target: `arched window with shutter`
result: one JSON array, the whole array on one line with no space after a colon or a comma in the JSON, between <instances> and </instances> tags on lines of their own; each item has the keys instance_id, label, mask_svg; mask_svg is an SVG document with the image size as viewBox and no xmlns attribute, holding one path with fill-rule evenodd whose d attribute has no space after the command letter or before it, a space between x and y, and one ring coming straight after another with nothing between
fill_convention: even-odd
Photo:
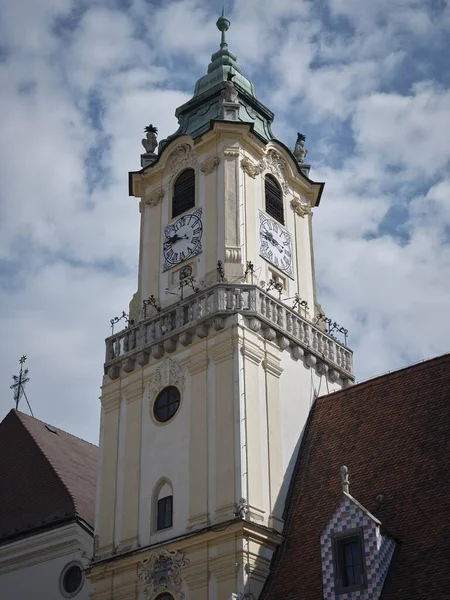
<instances>
[{"instance_id":1,"label":"arched window with shutter","mask_svg":"<svg viewBox=\"0 0 450 600\"><path fill-rule=\"evenodd\" d=\"M280 223L284 225L284 211L282 190L277 180L271 175L265 175L265 211Z\"/></svg>"},{"instance_id":2,"label":"arched window with shutter","mask_svg":"<svg viewBox=\"0 0 450 600\"><path fill-rule=\"evenodd\" d=\"M173 188L172 209L172 218L176 217L181 214L194 207L195 205L195 170L190 168L182 171L176 180Z\"/></svg>"}]
</instances>

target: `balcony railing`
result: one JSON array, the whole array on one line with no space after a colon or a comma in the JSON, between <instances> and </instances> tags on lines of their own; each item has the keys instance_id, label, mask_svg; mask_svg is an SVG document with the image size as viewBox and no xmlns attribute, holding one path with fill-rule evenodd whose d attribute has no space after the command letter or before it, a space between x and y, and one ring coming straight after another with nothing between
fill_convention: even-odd
<instances>
[{"instance_id":1,"label":"balcony railing","mask_svg":"<svg viewBox=\"0 0 450 600\"><path fill-rule=\"evenodd\" d=\"M105 368L124 366L126 359L132 359L126 364L133 365L135 356L141 354L140 365L149 353L156 357L161 357L165 350L173 352L179 342L184 345L190 343L193 334L203 337L207 336L209 325L217 329L222 329L224 317L238 313L250 319L250 327L256 331L261 329L265 338L277 340L282 349L289 345L297 349L297 353L311 355L332 367L349 379L353 380L352 352L344 345L293 310L256 285L218 283L181 301L142 321L136 326L122 330L106 339L106 353Z\"/></svg>"}]
</instances>

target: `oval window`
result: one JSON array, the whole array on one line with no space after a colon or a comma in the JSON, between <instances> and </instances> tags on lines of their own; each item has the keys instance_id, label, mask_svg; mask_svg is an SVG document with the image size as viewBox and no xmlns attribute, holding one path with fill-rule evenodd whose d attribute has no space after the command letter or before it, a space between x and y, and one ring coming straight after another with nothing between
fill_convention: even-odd
<instances>
[{"instance_id":1,"label":"oval window","mask_svg":"<svg viewBox=\"0 0 450 600\"><path fill-rule=\"evenodd\" d=\"M168 386L159 393L154 403L153 410L154 418L159 422L165 422L169 420L174 416L178 409L180 404L180 391L174 386Z\"/></svg>"},{"instance_id":2,"label":"oval window","mask_svg":"<svg viewBox=\"0 0 450 600\"><path fill-rule=\"evenodd\" d=\"M60 582L62 592L64 597L71 598L78 594L81 589L83 585L83 571L81 567L77 564L73 564L67 566L63 572Z\"/></svg>"}]
</instances>

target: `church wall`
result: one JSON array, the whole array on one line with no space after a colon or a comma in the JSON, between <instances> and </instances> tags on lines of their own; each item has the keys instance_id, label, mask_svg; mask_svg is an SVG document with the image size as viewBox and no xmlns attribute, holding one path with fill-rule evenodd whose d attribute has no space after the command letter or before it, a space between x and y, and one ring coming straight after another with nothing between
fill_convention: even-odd
<instances>
[{"instance_id":1,"label":"church wall","mask_svg":"<svg viewBox=\"0 0 450 600\"><path fill-rule=\"evenodd\" d=\"M283 375L280 379L280 409L283 467L283 480L280 496L276 503L276 512L280 518L284 507L285 498L289 485L304 428L315 393L323 395L342 388L342 381L333 382L329 381L326 375L318 373L316 367L309 367L303 359L295 360L288 348L281 355L281 366L283 370Z\"/></svg>"},{"instance_id":2,"label":"church wall","mask_svg":"<svg viewBox=\"0 0 450 600\"><path fill-rule=\"evenodd\" d=\"M31 598L50 600L61 600L65 599L60 587L60 579L65 568L72 563L77 565L83 570L87 567L93 551L93 537L78 525L75 523L52 529L42 533L26 537L16 541L0 546L0 596L3 600L27 600ZM92 589L92 585L85 576L81 589L75 598L82 600L87 600Z\"/></svg>"},{"instance_id":3,"label":"church wall","mask_svg":"<svg viewBox=\"0 0 450 600\"><path fill-rule=\"evenodd\" d=\"M189 471L190 467L189 458L191 391L185 368L183 367L183 379L176 382L166 380L166 385L175 385L181 390L181 405L174 417L168 423L158 423L153 416L153 403L157 395L165 385L152 384L151 378L157 376L160 361L144 369L144 393L142 401L142 437L139 505L139 541L142 546L159 542L184 533L189 516ZM162 478L169 480L173 490L173 527L160 531L156 530L156 517L153 499L153 492ZM184 352L176 357L182 360Z\"/></svg>"}]
</instances>

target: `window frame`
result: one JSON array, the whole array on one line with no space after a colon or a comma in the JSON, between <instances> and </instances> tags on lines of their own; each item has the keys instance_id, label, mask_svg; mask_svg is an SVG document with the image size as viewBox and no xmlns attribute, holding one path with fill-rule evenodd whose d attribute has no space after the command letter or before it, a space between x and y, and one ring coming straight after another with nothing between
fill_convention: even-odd
<instances>
[{"instance_id":1,"label":"window frame","mask_svg":"<svg viewBox=\"0 0 450 600\"><path fill-rule=\"evenodd\" d=\"M159 425L164 425L170 422L176 416L179 411L181 404L182 396L181 398L181 393L177 386L172 385L168 385L159 391L155 398L153 402L152 409L152 415L155 422ZM178 403L175 411L166 419L162 419L157 416L157 403L161 398L163 393L168 393L169 388L171 390L176 390L178 397ZM169 398L168 406L173 403Z\"/></svg>"},{"instance_id":2,"label":"window frame","mask_svg":"<svg viewBox=\"0 0 450 600\"><path fill-rule=\"evenodd\" d=\"M157 499L156 504L156 530L157 532L166 530L173 527L173 494L171 495L162 497ZM161 517L161 522L165 523L164 519L166 515L165 510L166 512L165 505L167 502L164 503L163 513L159 510L163 505L162 503L170 499L170 524L164 524L160 526L160 515Z\"/></svg>"},{"instance_id":3,"label":"window frame","mask_svg":"<svg viewBox=\"0 0 450 600\"><path fill-rule=\"evenodd\" d=\"M180 171L177 175L174 180L172 187L171 194L171 215L170 220L172 220L195 208L197 204L197 197L196 193L197 187L197 174L195 169L191 167L187 167ZM193 203L185 208L180 212L176 212L175 209L176 189L177 183L182 175L189 171L193 173Z\"/></svg>"},{"instance_id":4,"label":"window frame","mask_svg":"<svg viewBox=\"0 0 450 600\"><path fill-rule=\"evenodd\" d=\"M264 173L264 209L265 213L282 225L284 227L286 222L285 215L284 196L282 187L280 183L274 175L270 173ZM282 219L280 220L279 216L275 215L276 210L274 211L268 210L268 203L267 182L278 190L279 194L279 203L280 203Z\"/></svg>"},{"instance_id":5,"label":"window frame","mask_svg":"<svg viewBox=\"0 0 450 600\"><path fill-rule=\"evenodd\" d=\"M59 581L59 588L60 592L63 597L68 599L73 598L79 594L82 590L84 586L85 580L85 570L83 566L80 562L75 560L76 561L72 561L65 565L60 574ZM71 592L66 591L64 585L66 576L69 571L76 566L81 572L81 578L80 583L78 587L75 591Z\"/></svg>"},{"instance_id":6,"label":"window frame","mask_svg":"<svg viewBox=\"0 0 450 600\"><path fill-rule=\"evenodd\" d=\"M334 534L332 538L333 567L334 571L335 594L339 595L363 590L367 588L367 573L364 548L364 536L362 528L358 528ZM361 567L361 583L350 586L344 586L343 579L343 570L344 566L341 559L342 551L342 545L353 539L358 542Z\"/></svg>"}]
</instances>

